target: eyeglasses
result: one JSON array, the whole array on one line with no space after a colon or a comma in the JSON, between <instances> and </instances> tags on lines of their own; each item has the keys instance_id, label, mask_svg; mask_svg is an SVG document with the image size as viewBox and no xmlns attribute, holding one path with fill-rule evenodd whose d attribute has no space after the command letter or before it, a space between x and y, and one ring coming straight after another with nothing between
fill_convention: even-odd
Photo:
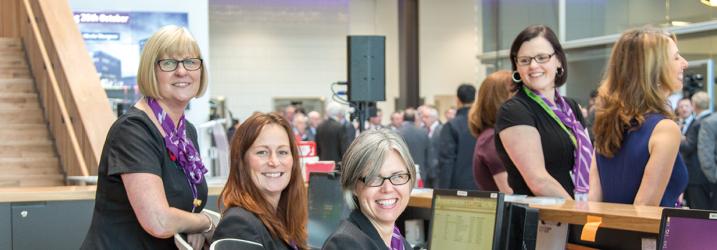
<instances>
[{"instance_id":1,"label":"eyeglasses","mask_svg":"<svg viewBox=\"0 0 717 250\"><path fill-rule=\"evenodd\" d=\"M411 179L409 174L407 173L401 173L399 174L395 174L388 177L374 176L376 177L364 177L360 180L363 182L368 186L371 187L377 187L382 186L385 180L389 180L390 183L394 185L401 185L405 184Z\"/></svg>"},{"instance_id":2,"label":"eyeglasses","mask_svg":"<svg viewBox=\"0 0 717 250\"><path fill-rule=\"evenodd\" d=\"M530 65L531 61L535 58L536 63L541 64L548 62L555 53L551 53L553 54L539 54L533 57L524 56L520 57L516 57L516 63L521 66L525 66Z\"/></svg>"},{"instance_id":3,"label":"eyeglasses","mask_svg":"<svg viewBox=\"0 0 717 250\"><path fill-rule=\"evenodd\" d=\"M160 70L166 72L171 72L177 69L180 62L187 71L194 71L200 69L202 65L203 60L199 58L188 58L183 60L167 59L162 59L157 61L157 65L159 65Z\"/></svg>"}]
</instances>

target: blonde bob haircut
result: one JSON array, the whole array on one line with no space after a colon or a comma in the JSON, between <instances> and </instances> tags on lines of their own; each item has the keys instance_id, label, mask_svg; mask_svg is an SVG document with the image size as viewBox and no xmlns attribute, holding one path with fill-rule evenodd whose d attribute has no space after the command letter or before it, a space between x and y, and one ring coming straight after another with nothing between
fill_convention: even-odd
<instances>
[{"instance_id":1,"label":"blonde bob haircut","mask_svg":"<svg viewBox=\"0 0 717 250\"><path fill-rule=\"evenodd\" d=\"M355 194L357 184L365 177L374 177L378 176L382 166L386 159L389 152L393 151L399 154L410 176L410 181L406 185L410 185L412 191L416 184L416 170L414 162L404 141L399 135L392 131L387 129L366 131L361 133L348 148L342 160L342 171L341 182L345 201L351 209L357 209L357 204Z\"/></svg>"},{"instance_id":2,"label":"blonde bob haircut","mask_svg":"<svg viewBox=\"0 0 717 250\"><path fill-rule=\"evenodd\" d=\"M615 44L612 51L602 83L598 90L598 96L596 102L596 116L594 126L596 152L612 158L621 148L624 133L628 130L639 128L645 120L648 113L658 113L674 120L674 116L669 107L666 93L675 91L680 87L676 77L670 68L673 55L669 55L670 42L676 42L675 36L659 29L648 27L625 31Z\"/></svg>"},{"instance_id":3,"label":"blonde bob haircut","mask_svg":"<svg viewBox=\"0 0 717 250\"><path fill-rule=\"evenodd\" d=\"M147 41L142 52L139 66L137 74L137 82L140 92L145 96L157 99L163 99L159 92L159 88L156 75L156 65L158 60L174 56L187 56L191 58L202 58L199 47L195 39L186 28L172 25L168 25L161 28L150 37ZM206 89L206 72L204 63L201 68L201 76L199 89L195 97L203 95Z\"/></svg>"}]
</instances>

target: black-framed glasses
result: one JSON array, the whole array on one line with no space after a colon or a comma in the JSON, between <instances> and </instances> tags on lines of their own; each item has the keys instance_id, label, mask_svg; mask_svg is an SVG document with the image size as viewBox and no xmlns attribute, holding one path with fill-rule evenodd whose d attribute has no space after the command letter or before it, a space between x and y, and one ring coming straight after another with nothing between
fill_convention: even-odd
<instances>
[{"instance_id":1,"label":"black-framed glasses","mask_svg":"<svg viewBox=\"0 0 717 250\"><path fill-rule=\"evenodd\" d=\"M553 54L539 54L533 57L524 56L520 57L516 57L516 63L521 66L525 66L530 65L531 61L534 59L538 64L542 64L548 62L555 53L551 53Z\"/></svg>"},{"instance_id":2,"label":"black-framed glasses","mask_svg":"<svg viewBox=\"0 0 717 250\"><path fill-rule=\"evenodd\" d=\"M203 60L199 58L187 58L182 60L170 59L163 59L157 60L157 64L161 71L167 72L171 72L177 69L180 62L187 71L194 71L200 69L202 66Z\"/></svg>"},{"instance_id":3,"label":"black-framed glasses","mask_svg":"<svg viewBox=\"0 0 717 250\"><path fill-rule=\"evenodd\" d=\"M401 185L405 184L411 179L409 174L407 173L398 173L400 174L395 174L388 177L377 176L373 177L364 177L361 179L367 186L372 187L377 187L382 186L385 180L389 180L390 183L394 185Z\"/></svg>"}]
</instances>

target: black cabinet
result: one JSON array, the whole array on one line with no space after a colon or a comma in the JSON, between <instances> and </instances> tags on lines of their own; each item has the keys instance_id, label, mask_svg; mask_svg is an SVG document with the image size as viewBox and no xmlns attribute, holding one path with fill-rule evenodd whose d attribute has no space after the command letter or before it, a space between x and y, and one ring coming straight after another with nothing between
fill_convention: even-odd
<instances>
[{"instance_id":1,"label":"black cabinet","mask_svg":"<svg viewBox=\"0 0 717 250\"><path fill-rule=\"evenodd\" d=\"M89 228L91 220L94 204L94 200L81 200L77 201L60 201L38 202L16 203L11 203L12 235L12 248L17 250L26 249L79 249Z\"/></svg>"}]
</instances>

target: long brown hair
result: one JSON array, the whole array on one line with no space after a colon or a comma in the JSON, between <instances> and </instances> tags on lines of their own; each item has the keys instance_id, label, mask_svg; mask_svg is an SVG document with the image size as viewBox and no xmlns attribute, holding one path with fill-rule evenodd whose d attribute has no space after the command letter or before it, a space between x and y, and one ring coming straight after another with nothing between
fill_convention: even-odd
<instances>
[{"instance_id":1,"label":"long brown hair","mask_svg":"<svg viewBox=\"0 0 717 250\"><path fill-rule=\"evenodd\" d=\"M292 135L291 128L287 120L277 113L267 114L256 112L240 125L231 143L231 159L230 170L227 182L220 196L224 204L225 209L234 206L243 208L255 214L262 222L271 234L283 240L288 244L295 244L301 249L308 249L306 243L307 239L308 203L306 191L299 163L299 155L295 137ZM272 123L281 126L286 132L289 139L293 162L290 181L287 186L282 192L278 205L275 212L270 204L261 194L259 189L250 177L250 169L244 159L245 155L259 135L263 128Z\"/></svg>"},{"instance_id":2,"label":"long brown hair","mask_svg":"<svg viewBox=\"0 0 717 250\"><path fill-rule=\"evenodd\" d=\"M496 122L496 115L502 103L510 97L510 91L512 84L511 72L507 70L501 70L491 74L483 81L477 94L477 99L473 104L468 114L470 132L476 137L486 129L494 127Z\"/></svg>"},{"instance_id":3,"label":"long brown hair","mask_svg":"<svg viewBox=\"0 0 717 250\"><path fill-rule=\"evenodd\" d=\"M604 156L613 157L621 147L624 132L628 129L637 128L645 121L645 115L649 113L658 113L674 120L674 115L668 106L665 91L676 91L674 74L670 69L670 61L669 48L670 40L675 40L674 36L655 28L642 28L625 31L613 47L604 78L598 92L596 103L596 114L594 126L596 151Z\"/></svg>"}]
</instances>

